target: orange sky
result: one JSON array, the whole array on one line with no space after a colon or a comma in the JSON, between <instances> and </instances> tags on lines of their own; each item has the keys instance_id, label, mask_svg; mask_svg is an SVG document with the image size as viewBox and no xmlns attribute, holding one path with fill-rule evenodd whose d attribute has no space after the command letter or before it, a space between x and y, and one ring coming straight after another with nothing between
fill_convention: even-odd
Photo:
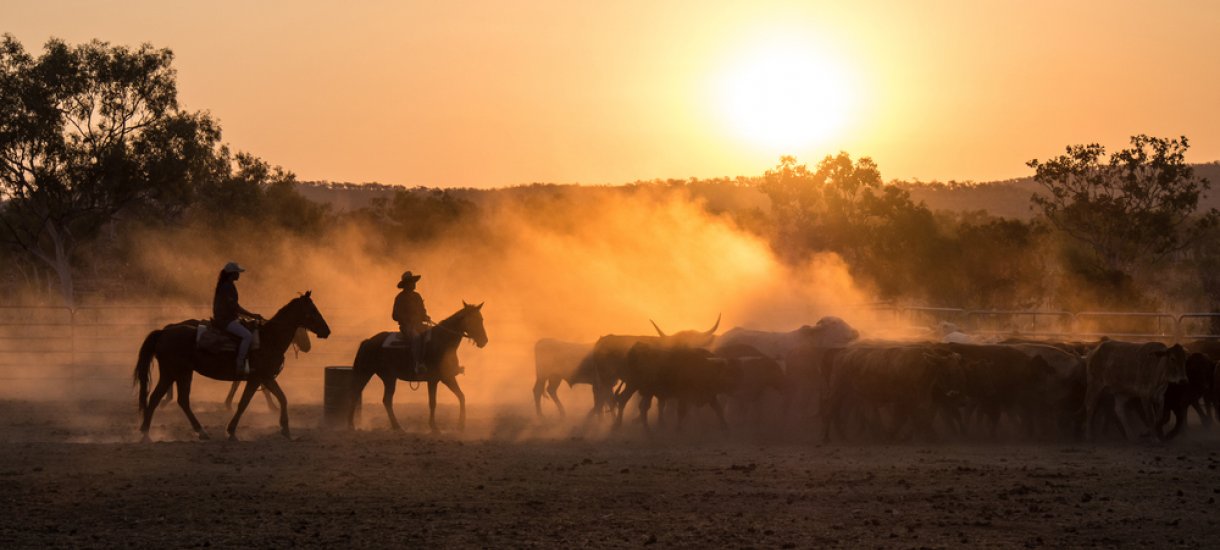
<instances>
[{"instance_id":1,"label":"orange sky","mask_svg":"<svg viewBox=\"0 0 1220 550\"><path fill-rule=\"evenodd\" d=\"M1 28L35 51L52 35L74 43L94 38L125 44L149 43L175 51L181 102L219 117L228 143L294 171L303 179L441 186L496 186L535 182L621 183L638 179L759 175L787 153L809 162L839 150L876 159L886 179L994 180L1029 175L1024 161L1056 155L1069 143L1099 142L1111 147L1123 145L1132 133L1190 137L1192 162L1220 160L1220 43L1215 38L1220 2L1035 2L1031 1L887 2L512 1L460 2L216 2L6 0ZM743 75L773 74L767 58L817 68L798 72L847 98L839 105L813 105L811 129L834 117L837 126L783 145L746 134L727 112L724 90ZM806 106L778 102L767 107L791 114Z\"/></svg>"}]
</instances>

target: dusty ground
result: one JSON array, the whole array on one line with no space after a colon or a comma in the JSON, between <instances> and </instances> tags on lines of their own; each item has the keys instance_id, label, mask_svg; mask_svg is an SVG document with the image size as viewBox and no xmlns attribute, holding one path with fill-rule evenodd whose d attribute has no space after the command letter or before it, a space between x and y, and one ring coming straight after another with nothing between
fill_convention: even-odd
<instances>
[{"instance_id":1,"label":"dusty ground","mask_svg":"<svg viewBox=\"0 0 1220 550\"><path fill-rule=\"evenodd\" d=\"M370 416L371 431L350 433L319 430L320 406L294 407L295 441L281 439L265 406L256 401L240 442L195 441L177 407L161 409L154 425L155 444L138 444L132 403L65 403L0 401L0 546L7 548L52 545L58 547L369 546L437 544L468 547L560 546L789 547L927 547L1137 545L1202 547L1219 545L1220 430L1165 445L1109 443L1095 446L1043 444L817 445L802 438L764 441L748 435L663 435L649 442L633 431L608 438L577 435L571 428L553 429L543 438L528 410L473 413L467 434L422 434L422 404L403 404L398 412L410 431L405 436L384 431L384 420ZM228 415L218 403L196 403L201 420L217 436ZM454 410L441 409L442 425L453 427Z\"/></svg>"}]
</instances>

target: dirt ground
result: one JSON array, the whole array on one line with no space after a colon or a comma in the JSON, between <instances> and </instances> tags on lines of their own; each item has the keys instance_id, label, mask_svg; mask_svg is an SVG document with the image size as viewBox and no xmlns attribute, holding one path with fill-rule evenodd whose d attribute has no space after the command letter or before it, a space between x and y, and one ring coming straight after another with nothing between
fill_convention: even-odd
<instances>
[{"instance_id":1,"label":"dirt ground","mask_svg":"<svg viewBox=\"0 0 1220 550\"><path fill-rule=\"evenodd\" d=\"M242 430L243 441L196 441L176 405L159 410L151 444L139 444L133 403L1 401L0 410L0 545L4 547L55 547L370 546L439 544L450 547L792 547L1171 546L1214 547L1219 543L1220 431L1195 428L1188 437L1169 444L1003 444L819 445L803 437L778 438L736 433L661 431L650 441L632 426L617 435L591 435L576 424L538 424L530 410L472 411L467 432L454 434L455 407L440 408L441 435L429 435L424 428L425 406L415 402L398 406L407 434L388 433L380 409L366 409L370 429L353 433L320 429L321 406L293 407L294 440L277 435L274 415L256 400ZM195 403L202 423L217 437L229 415L218 402Z\"/></svg>"}]
</instances>

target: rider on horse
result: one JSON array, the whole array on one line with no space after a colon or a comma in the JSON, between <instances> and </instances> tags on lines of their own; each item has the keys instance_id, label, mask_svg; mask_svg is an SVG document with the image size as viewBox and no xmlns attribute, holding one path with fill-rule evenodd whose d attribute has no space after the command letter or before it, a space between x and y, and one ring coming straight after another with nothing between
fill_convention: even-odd
<instances>
[{"instance_id":1,"label":"rider on horse","mask_svg":"<svg viewBox=\"0 0 1220 550\"><path fill-rule=\"evenodd\" d=\"M397 286L402 290L396 297L393 308L392 317L399 325L401 335L405 342L409 342L414 371L418 373L422 370L423 344L421 336L428 328L432 322L425 309L422 297L415 291L416 283L422 276L414 274L410 271L406 271Z\"/></svg>"},{"instance_id":2,"label":"rider on horse","mask_svg":"<svg viewBox=\"0 0 1220 550\"><path fill-rule=\"evenodd\" d=\"M240 322L242 316L262 321L264 318L241 307L238 301L238 293L235 282L245 270L234 262L228 262L221 270L215 290L212 321L215 328L222 328L228 332L241 338L236 360L236 368L239 375L244 376L249 375L249 368L246 359L254 335Z\"/></svg>"}]
</instances>

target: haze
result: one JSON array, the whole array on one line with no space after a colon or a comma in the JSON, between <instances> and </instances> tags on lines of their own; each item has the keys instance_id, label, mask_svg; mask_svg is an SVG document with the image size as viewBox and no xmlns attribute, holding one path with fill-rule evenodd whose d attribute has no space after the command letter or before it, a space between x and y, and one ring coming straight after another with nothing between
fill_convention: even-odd
<instances>
[{"instance_id":1,"label":"haze","mask_svg":"<svg viewBox=\"0 0 1220 550\"><path fill-rule=\"evenodd\" d=\"M534 182L621 183L640 179L758 175L786 153L810 160L841 150L876 158L886 178L988 181L1029 175L1023 161L1057 154L1068 143L1097 142L1116 147L1135 133L1191 137L1193 161L1220 159L1220 77L1215 73L1220 51L1212 36L1220 9L1215 3L1003 2L836 3L828 2L637 2L363 2L341 6L326 2L52 2L6 1L6 29L35 52L52 35L74 44L95 38L117 44L149 43L175 51L181 99L188 109L207 109L221 121L229 144L294 170L302 179L438 186L498 186ZM813 80L787 83L795 93L821 98L812 108L745 115L776 117L771 134L792 139L756 140L726 104L723 91L770 68L777 58Z\"/></svg>"}]
</instances>

